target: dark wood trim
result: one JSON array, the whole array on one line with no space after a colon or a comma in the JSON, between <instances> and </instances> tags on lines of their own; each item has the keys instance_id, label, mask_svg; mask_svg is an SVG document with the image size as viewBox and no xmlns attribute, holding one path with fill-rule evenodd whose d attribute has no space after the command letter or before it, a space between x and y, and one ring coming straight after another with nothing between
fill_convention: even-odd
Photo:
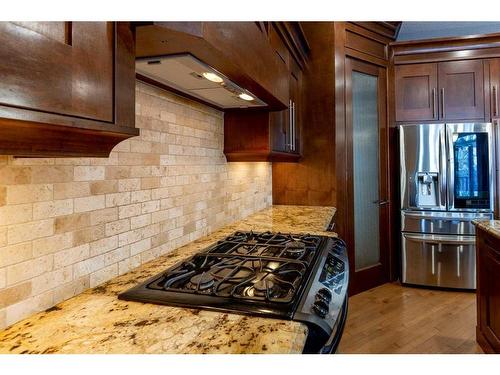
<instances>
[{"instance_id":1,"label":"dark wood trim","mask_svg":"<svg viewBox=\"0 0 500 375\"><path fill-rule=\"evenodd\" d=\"M252 151L230 152L225 152L225 155L228 162L238 162L242 161L247 162L260 162L264 161L273 162L285 162L294 163L300 160L301 156L300 154L296 154L283 152L274 151L268 152L270 151Z\"/></svg>"},{"instance_id":2,"label":"dark wood trim","mask_svg":"<svg viewBox=\"0 0 500 375\"><path fill-rule=\"evenodd\" d=\"M278 32L280 36L285 43L288 49L302 70L305 69L307 62L308 55L310 50L310 46L299 22L272 22Z\"/></svg>"},{"instance_id":3,"label":"dark wood trim","mask_svg":"<svg viewBox=\"0 0 500 375\"><path fill-rule=\"evenodd\" d=\"M402 22L389 22L380 21L376 22L352 22L350 23L355 24L371 32L376 33L390 39L391 40L395 40L399 31Z\"/></svg>"},{"instance_id":4,"label":"dark wood trim","mask_svg":"<svg viewBox=\"0 0 500 375\"><path fill-rule=\"evenodd\" d=\"M473 50L464 49L460 51L442 52L436 52L424 54L413 54L394 56L394 65L403 64L426 63L432 62L453 61L461 60L482 59L495 58L500 57L500 48L485 48L487 49Z\"/></svg>"},{"instance_id":5,"label":"dark wood trim","mask_svg":"<svg viewBox=\"0 0 500 375\"><path fill-rule=\"evenodd\" d=\"M441 51L460 50L466 47L474 46L471 48L484 48L500 46L500 33L493 33L489 34L484 34L464 36L439 38L426 39L407 41L390 42L391 47L395 50L396 55L414 53L427 53L431 51Z\"/></svg>"},{"instance_id":6,"label":"dark wood trim","mask_svg":"<svg viewBox=\"0 0 500 375\"><path fill-rule=\"evenodd\" d=\"M474 35L470 36L446 38L439 38L423 40L394 42L390 44L394 54L394 64L401 64L418 63L457 60L461 60L491 58L500 56L500 32L494 34Z\"/></svg>"},{"instance_id":7,"label":"dark wood trim","mask_svg":"<svg viewBox=\"0 0 500 375\"><path fill-rule=\"evenodd\" d=\"M387 69L365 62L350 58L346 58L345 65L345 85L346 89L345 97L346 153L347 175L346 181L347 199L347 206L346 220L348 224L347 236L343 238L346 241L350 260L350 268L351 280L348 294L353 295L386 282L390 279L391 259L391 223L390 216L391 212L388 141L389 143L387 116L387 95L380 95L378 104L379 122L379 195L381 200L389 200L389 204L379 206L380 234L380 263L361 270L356 270L355 244L354 191L354 172L353 168L354 158L353 152L352 83L352 72L357 71L372 75L377 77L379 93L387 93Z\"/></svg>"},{"instance_id":8,"label":"dark wood trim","mask_svg":"<svg viewBox=\"0 0 500 375\"><path fill-rule=\"evenodd\" d=\"M115 51L114 58L115 62L114 77L114 121L118 126L126 128L134 128L135 124L135 86L136 82L135 77L135 37L130 22L117 22L115 25ZM139 130L134 130L133 134L137 135Z\"/></svg>"},{"instance_id":9,"label":"dark wood trim","mask_svg":"<svg viewBox=\"0 0 500 375\"><path fill-rule=\"evenodd\" d=\"M485 336L481 331L479 326L476 326L476 340L479 345L480 345L482 350L487 354L496 354L496 353L493 348L488 341Z\"/></svg>"},{"instance_id":10,"label":"dark wood trim","mask_svg":"<svg viewBox=\"0 0 500 375\"><path fill-rule=\"evenodd\" d=\"M2 119L0 123L0 154L31 157L107 157L115 145L133 135L125 133L121 129L117 132L92 129L77 128L65 126L36 123L25 121ZM136 133L135 135L139 134L139 130L130 128L130 132Z\"/></svg>"},{"instance_id":11,"label":"dark wood trim","mask_svg":"<svg viewBox=\"0 0 500 375\"><path fill-rule=\"evenodd\" d=\"M388 64L388 60L384 60L376 57L356 50L346 47L345 46L345 51L346 55L360 60L367 61L375 65L377 65L383 67L388 67L389 63Z\"/></svg>"},{"instance_id":12,"label":"dark wood trim","mask_svg":"<svg viewBox=\"0 0 500 375\"><path fill-rule=\"evenodd\" d=\"M387 95L388 137L389 169L389 182L390 216L389 224L390 226L390 249L389 276L391 281L396 281L400 276L401 265L400 258L400 222L399 173L399 147L398 132L395 126L395 71L393 61L393 50L389 47L389 63L387 71Z\"/></svg>"},{"instance_id":13,"label":"dark wood trim","mask_svg":"<svg viewBox=\"0 0 500 375\"><path fill-rule=\"evenodd\" d=\"M348 238L349 234L349 227L347 217L348 208L347 205L347 188L347 178L346 141L345 94L345 22L334 22L334 39L335 51L334 55L335 69L335 162L336 184L336 230L341 238Z\"/></svg>"},{"instance_id":14,"label":"dark wood trim","mask_svg":"<svg viewBox=\"0 0 500 375\"><path fill-rule=\"evenodd\" d=\"M389 45L390 43L393 39L389 37L384 36L384 35L363 27L359 26L359 23L355 22L346 22L345 25L346 30L348 30L357 34L361 35L365 38L370 39L376 41L380 43Z\"/></svg>"}]
</instances>

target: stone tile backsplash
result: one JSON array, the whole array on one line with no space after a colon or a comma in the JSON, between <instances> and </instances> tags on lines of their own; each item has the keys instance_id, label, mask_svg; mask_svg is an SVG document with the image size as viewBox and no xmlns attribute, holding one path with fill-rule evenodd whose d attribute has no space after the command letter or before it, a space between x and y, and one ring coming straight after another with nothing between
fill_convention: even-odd
<instances>
[{"instance_id":1,"label":"stone tile backsplash","mask_svg":"<svg viewBox=\"0 0 500 375\"><path fill-rule=\"evenodd\" d=\"M223 113L211 108L138 82L136 88L136 125L140 130L140 136L129 139L116 146L109 158L17 158L0 155L0 330L35 312L43 310L99 284L230 223L271 205L271 165L267 163L227 163L223 154Z\"/></svg>"}]
</instances>

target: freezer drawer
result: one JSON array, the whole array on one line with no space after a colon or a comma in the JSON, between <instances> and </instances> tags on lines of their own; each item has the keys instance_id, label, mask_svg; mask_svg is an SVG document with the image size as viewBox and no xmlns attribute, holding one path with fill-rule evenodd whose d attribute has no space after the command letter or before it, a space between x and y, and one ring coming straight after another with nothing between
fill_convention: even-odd
<instances>
[{"instance_id":1,"label":"freezer drawer","mask_svg":"<svg viewBox=\"0 0 500 375\"><path fill-rule=\"evenodd\" d=\"M475 236L438 235L407 233L402 233L402 283L452 288L476 289L475 241Z\"/></svg>"},{"instance_id":2,"label":"freezer drawer","mask_svg":"<svg viewBox=\"0 0 500 375\"><path fill-rule=\"evenodd\" d=\"M471 221L475 220L484 220L493 219L493 213L447 212L417 211L401 211L402 232L409 232L434 234L475 235L475 228Z\"/></svg>"}]
</instances>

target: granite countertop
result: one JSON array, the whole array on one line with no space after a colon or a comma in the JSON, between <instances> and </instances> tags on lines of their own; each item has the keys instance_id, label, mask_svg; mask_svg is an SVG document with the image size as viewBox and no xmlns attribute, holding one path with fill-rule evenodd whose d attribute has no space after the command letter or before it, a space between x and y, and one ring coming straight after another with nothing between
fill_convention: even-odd
<instances>
[{"instance_id":1,"label":"granite countertop","mask_svg":"<svg viewBox=\"0 0 500 375\"><path fill-rule=\"evenodd\" d=\"M480 228L496 237L500 239L500 220L474 220L473 223L476 227Z\"/></svg>"},{"instance_id":2,"label":"granite countertop","mask_svg":"<svg viewBox=\"0 0 500 375\"><path fill-rule=\"evenodd\" d=\"M307 327L299 322L256 317L194 309L182 308L117 300L117 294L128 289L212 244L237 230L274 231L336 236L333 232L324 231L336 210L331 207L273 206L250 216L145 264L132 271L13 325L0 333L0 353L216 353L301 353L307 336Z\"/></svg>"}]
</instances>

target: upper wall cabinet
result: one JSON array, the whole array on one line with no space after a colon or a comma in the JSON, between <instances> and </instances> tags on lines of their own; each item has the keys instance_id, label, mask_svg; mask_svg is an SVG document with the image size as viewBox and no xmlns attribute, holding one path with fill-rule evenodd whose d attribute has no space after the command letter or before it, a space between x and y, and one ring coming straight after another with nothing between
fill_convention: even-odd
<instances>
[{"instance_id":1,"label":"upper wall cabinet","mask_svg":"<svg viewBox=\"0 0 500 375\"><path fill-rule=\"evenodd\" d=\"M135 89L135 67L134 36L129 23L99 22L0 22L0 61L0 153L4 154L28 156L108 156L112 148L122 140L139 133L134 127Z\"/></svg>"},{"instance_id":2,"label":"upper wall cabinet","mask_svg":"<svg viewBox=\"0 0 500 375\"><path fill-rule=\"evenodd\" d=\"M395 66L395 90L396 112L396 121L417 121L438 120L437 98L436 94L437 86L437 64L421 64L401 65Z\"/></svg>"},{"instance_id":3,"label":"upper wall cabinet","mask_svg":"<svg viewBox=\"0 0 500 375\"><path fill-rule=\"evenodd\" d=\"M489 61L490 65L490 84L491 114L492 118L500 118L500 107L499 109L500 103L499 95L500 83L500 59L496 58L498 59L493 59Z\"/></svg>"},{"instance_id":4,"label":"upper wall cabinet","mask_svg":"<svg viewBox=\"0 0 500 375\"><path fill-rule=\"evenodd\" d=\"M439 94L441 102L440 111L440 119L447 120L458 120L462 119L479 120L484 119L485 115L484 98L484 87L483 64L483 60L469 60L465 61L455 61L443 62L438 64L438 81L440 93Z\"/></svg>"},{"instance_id":5,"label":"upper wall cabinet","mask_svg":"<svg viewBox=\"0 0 500 375\"><path fill-rule=\"evenodd\" d=\"M276 56L287 69L287 86L288 108L280 111L256 110L240 110L230 111L225 114L225 133L224 152L228 161L268 161L297 162L301 156L301 132L303 119L302 82L303 69L305 65L309 47L299 23L272 23L259 24L262 34L266 37Z\"/></svg>"},{"instance_id":6,"label":"upper wall cabinet","mask_svg":"<svg viewBox=\"0 0 500 375\"><path fill-rule=\"evenodd\" d=\"M455 61L421 64L397 65L395 69L395 87L396 121L401 122L427 121L438 120L448 121L453 120L485 120L484 69L482 60L467 60L465 61Z\"/></svg>"}]
</instances>

